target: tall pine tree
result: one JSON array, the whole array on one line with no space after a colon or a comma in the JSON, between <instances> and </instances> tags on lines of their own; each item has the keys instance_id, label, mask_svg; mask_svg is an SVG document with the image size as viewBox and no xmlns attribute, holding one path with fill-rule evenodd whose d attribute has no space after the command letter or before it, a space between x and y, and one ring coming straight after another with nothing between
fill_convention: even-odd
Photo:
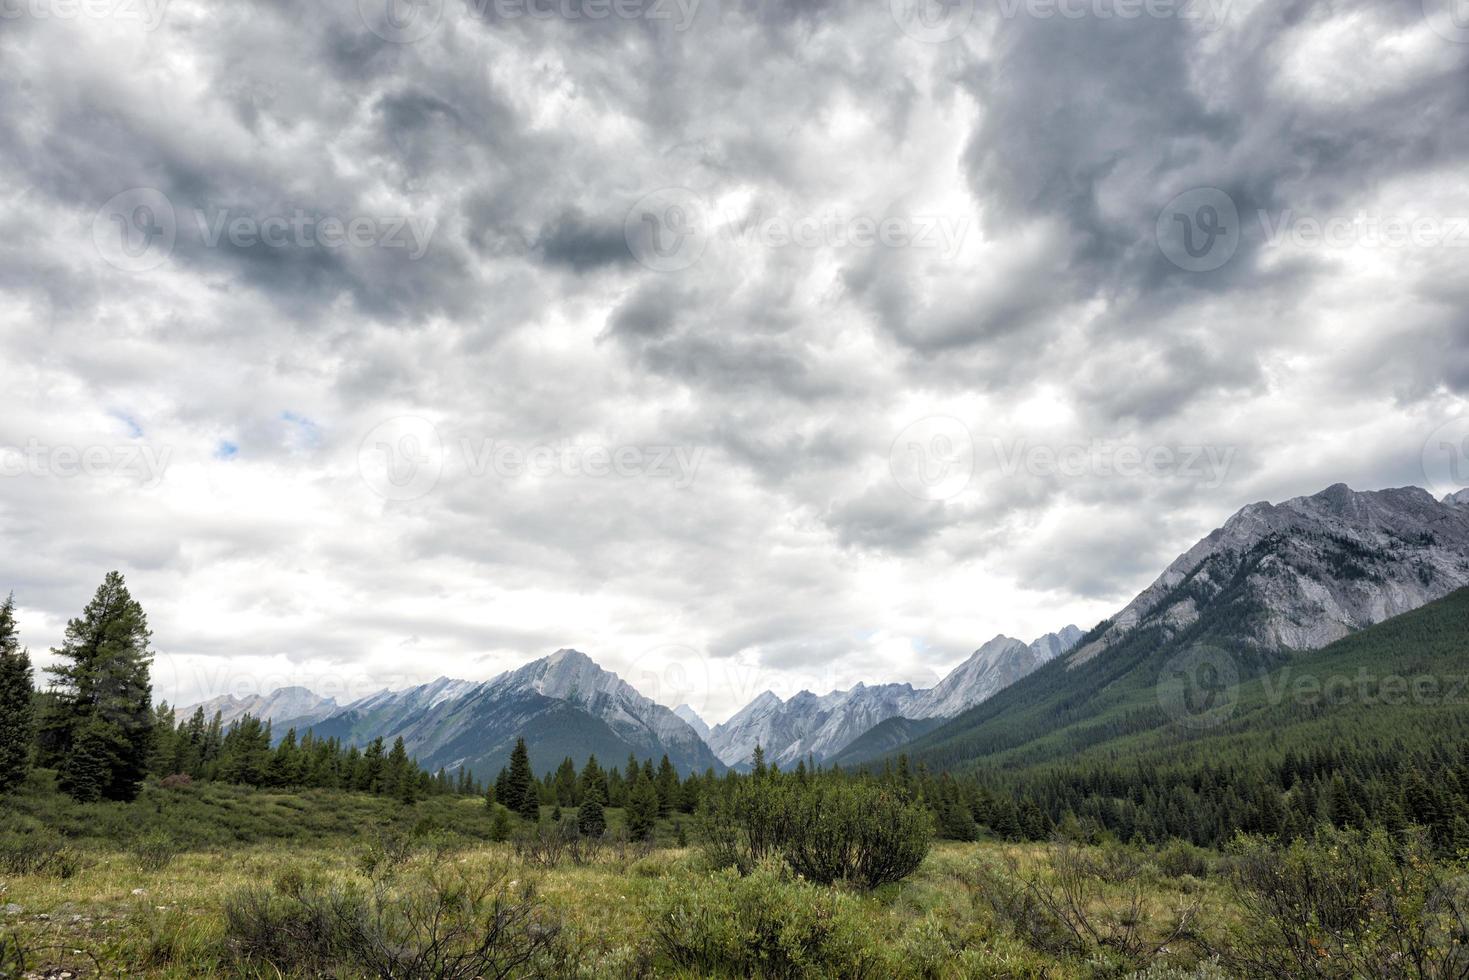
<instances>
[{"instance_id":1,"label":"tall pine tree","mask_svg":"<svg viewBox=\"0 0 1469 980\"><path fill-rule=\"evenodd\" d=\"M23 780L29 767L32 737L33 703L32 670L27 651L21 648L14 618L15 602L12 594L0 607L0 794L7 792Z\"/></svg>"},{"instance_id":2,"label":"tall pine tree","mask_svg":"<svg viewBox=\"0 0 1469 980\"><path fill-rule=\"evenodd\" d=\"M530 766L527 749L523 738L517 738L511 757L507 778L505 792L502 802L512 810L524 818L533 821L539 820L539 797L538 788Z\"/></svg>"},{"instance_id":3,"label":"tall pine tree","mask_svg":"<svg viewBox=\"0 0 1469 980\"><path fill-rule=\"evenodd\" d=\"M64 662L47 670L54 676L55 688L42 720L40 736L41 762L56 767L61 788L78 800L131 800L136 797L147 772L153 732L153 712L151 704L149 633L143 608L132 598L120 573L110 571L79 619L69 621L62 646L51 651Z\"/></svg>"}]
</instances>

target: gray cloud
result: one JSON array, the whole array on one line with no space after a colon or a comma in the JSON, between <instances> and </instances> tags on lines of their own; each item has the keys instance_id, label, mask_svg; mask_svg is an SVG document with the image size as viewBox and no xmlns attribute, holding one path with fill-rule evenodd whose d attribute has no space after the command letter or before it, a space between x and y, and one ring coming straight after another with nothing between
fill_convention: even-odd
<instances>
[{"instance_id":1,"label":"gray cloud","mask_svg":"<svg viewBox=\"0 0 1469 980\"><path fill-rule=\"evenodd\" d=\"M1217 32L1177 19L1003 18L984 4L962 37L932 45L904 36L883 4L712 2L677 17L510 17L454 2L416 43L394 43L369 31L355 3L214 5L174 0L158 29L107 17L0 19L3 235L0 239L0 449L41 448L46 465L0 479L0 591L17 591L27 643L49 647L109 567L126 571L151 614L171 693L210 694L228 678L482 676L572 644L616 666L668 655L705 658L715 718L762 689L909 679L923 682L997 632L1029 637L1111 613L1179 552L1247 502L1309 492L1343 479L1359 487L1421 482L1423 441L1469 407L1464 251L1450 247L1318 246L1279 238L1290 222L1371 215L1468 222L1469 50L1432 33L1416 0L1235 3ZM1199 187L1225 191L1240 215L1235 253L1210 272L1181 269L1160 246L1156 228L1170 201ZM671 187L695 200L707 240L692 260L661 271L638 262L622 230L631 204ZM155 188L173 205L176 240L148 269L122 269L94 239L129 228L102 206L132 188ZM646 472L499 474L466 445L612 459L620 449L698 459L686 482ZM1198 447L1229 455L1221 472L1120 474L1092 461L1059 473L1045 455L1095 447ZM894 476L894 443L973 454L971 481L934 500ZM948 239L865 242L852 231L890 218L911 229L937 220ZM323 223L359 219L379 237L342 248L321 245ZM399 477L437 476L407 500L370 475L385 452ZM412 218L431 230L421 251L384 244L385 225ZM54 461L64 449L105 451L111 468L77 476ZM145 447L170 462L152 486L116 461ZM299 228L275 243L227 231L300 214ZM930 418L955 420L960 444L922 439ZM414 441L384 440L383 424L415 418Z\"/></svg>"}]
</instances>

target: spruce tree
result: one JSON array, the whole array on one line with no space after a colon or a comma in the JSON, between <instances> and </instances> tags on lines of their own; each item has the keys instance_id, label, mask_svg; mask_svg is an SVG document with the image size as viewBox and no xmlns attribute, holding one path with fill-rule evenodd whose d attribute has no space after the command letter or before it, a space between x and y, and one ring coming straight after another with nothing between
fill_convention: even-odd
<instances>
[{"instance_id":1,"label":"spruce tree","mask_svg":"<svg viewBox=\"0 0 1469 980\"><path fill-rule=\"evenodd\" d=\"M651 839L659 812L659 800L657 790L651 779L640 776L631 791L627 809L627 823L630 837L639 841Z\"/></svg>"},{"instance_id":2,"label":"spruce tree","mask_svg":"<svg viewBox=\"0 0 1469 980\"><path fill-rule=\"evenodd\" d=\"M594 799L605 806L609 801L606 777L599 766L595 754L591 754L588 759L579 777L579 790L582 800Z\"/></svg>"},{"instance_id":3,"label":"spruce tree","mask_svg":"<svg viewBox=\"0 0 1469 980\"><path fill-rule=\"evenodd\" d=\"M577 814L577 825L581 834L589 837L600 838L604 833L606 826L604 809L600 801L595 797L589 796L582 803Z\"/></svg>"},{"instance_id":4,"label":"spruce tree","mask_svg":"<svg viewBox=\"0 0 1469 980\"><path fill-rule=\"evenodd\" d=\"M12 594L0 607L0 795L12 789L24 779L29 766L32 737L33 703L32 671L28 654L20 645L14 618L15 602Z\"/></svg>"},{"instance_id":5,"label":"spruce tree","mask_svg":"<svg viewBox=\"0 0 1469 980\"><path fill-rule=\"evenodd\" d=\"M538 787L530 766L527 749L523 738L518 738L512 753L502 802L513 811L524 818L535 822L539 817L539 796Z\"/></svg>"},{"instance_id":6,"label":"spruce tree","mask_svg":"<svg viewBox=\"0 0 1469 980\"><path fill-rule=\"evenodd\" d=\"M147 772L153 733L153 711L151 701L149 631L143 609L131 596L120 573L110 571L79 619L68 622L63 646L52 651L64 662L47 670L55 677L56 689L41 724L42 762L57 768L60 787L78 800L131 800L136 797Z\"/></svg>"}]
</instances>

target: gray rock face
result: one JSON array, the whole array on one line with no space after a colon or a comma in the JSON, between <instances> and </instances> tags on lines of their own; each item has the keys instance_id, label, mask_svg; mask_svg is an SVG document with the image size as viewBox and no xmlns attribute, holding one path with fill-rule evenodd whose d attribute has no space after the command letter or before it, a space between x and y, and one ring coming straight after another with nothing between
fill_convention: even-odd
<instances>
[{"instance_id":1,"label":"gray rock face","mask_svg":"<svg viewBox=\"0 0 1469 980\"><path fill-rule=\"evenodd\" d=\"M911 718L953 717L985 700L1074 647L1084 634L1076 627L1068 626L1057 633L1048 634L1027 645L1013 638L998 636L984 645L936 686L925 693L911 709L902 714Z\"/></svg>"},{"instance_id":2,"label":"gray rock face","mask_svg":"<svg viewBox=\"0 0 1469 980\"><path fill-rule=\"evenodd\" d=\"M1469 489L1438 500L1416 487L1357 493L1341 483L1313 496L1296 498L1279 504L1250 504L1184 554L1115 617L1108 631L1072 655L1077 664L1094 657L1139 627L1156 626L1169 636L1196 622L1209 605L1225 597L1251 611L1247 639L1263 647L1305 650L1319 648L1356 630L1413 609L1469 584Z\"/></svg>"},{"instance_id":3,"label":"gray rock face","mask_svg":"<svg viewBox=\"0 0 1469 980\"><path fill-rule=\"evenodd\" d=\"M739 767L748 764L758 743L769 761L786 769L809 757L819 764L832 757L864 733L893 717L920 719L954 716L991 696L1055 657L1071 649L1083 634L1075 626L1028 643L1000 635L984 645L933 689L919 691L906 684L856 687L819 696L805 690L786 701L767 691L725 722L713 728L705 739L724 764Z\"/></svg>"},{"instance_id":4,"label":"gray rock face","mask_svg":"<svg viewBox=\"0 0 1469 980\"><path fill-rule=\"evenodd\" d=\"M232 695L221 696L178 710L175 717L186 720L197 708L203 708L206 719L212 718L216 712L221 715L222 723L227 726L236 722L246 714L277 724L309 724L329 716L340 708L334 699L321 697L302 687L288 687L275 690L270 695L251 695L243 698Z\"/></svg>"},{"instance_id":5,"label":"gray rock face","mask_svg":"<svg viewBox=\"0 0 1469 980\"><path fill-rule=\"evenodd\" d=\"M314 726L317 734L360 746L380 736L387 742L401 736L410 752L429 768L466 766L491 771L505 763L516 738L524 736L536 766L553 767L569 754L579 767L590 754L598 754L605 764L616 764L630 752L656 760L665 753L680 771L702 770L719 764L696 730L672 711L656 703L579 651L563 650L482 683L445 678L408 690L379 693L352 703Z\"/></svg>"},{"instance_id":6,"label":"gray rock face","mask_svg":"<svg viewBox=\"0 0 1469 980\"><path fill-rule=\"evenodd\" d=\"M682 704L673 709L675 714L687 723L707 742L711 729L698 713L688 704Z\"/></svg>"}]
</instances>

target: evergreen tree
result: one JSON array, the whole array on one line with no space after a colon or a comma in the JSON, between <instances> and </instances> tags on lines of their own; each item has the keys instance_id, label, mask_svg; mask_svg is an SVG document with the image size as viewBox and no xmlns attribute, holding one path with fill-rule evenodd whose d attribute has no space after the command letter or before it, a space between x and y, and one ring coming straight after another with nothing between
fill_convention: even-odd
<instances>
[{"instance_id":1,"label":"evergreen tree","mask_svg":"<svg viewBox=\"0 0 1469 980\"><path fill-rule=\"evenodd\" d=\"M591 754L579 777L579 790L582 800L594 799L605 806L610 800L608 793L607 780L598 763L595 754Z\"/></svg>"},{"instance_id":2,"label":"evergreen tree","mask_svg":"<svg viewBox=\"0 0 1469 980\"><path fill-rule=\"evenodd\" d=\"M15 602L12 594L0 607L0 795L22 782L29 767L32 737L33 707L32 672L28 652L20 647L14 616Z\"/></svg>"},{"instance_id":3,"label":"evergreen tree","mask_svg":"<svg viewBox=\"0 0 1469 980\"><path fill-rule=\"evenodd\" d=\"M668 756L664 754L661 760L655 781L659 802L659 816L667 816L678 802L681 788L679 778Z\"/></svg>"},{"instance_id":4,"label":"evergreen tree","mask_svg":"<svg viewBox=\"0 0 1469 980\"><path fill-rule=\"evenodd\" d=\"M564 758L562 762L556 771L553 782L555 802L558 806L563 805L569 806L579 804L577 774L573 760L569 756Z\"/></svg>"},{"instance_id":5,"label":"evergreen tree","mask_svg":"<svg viewBox=\"0 0 1469 980\"><path fill-rule=\"evenodd\" d=\"M657 790L651 779L640 776L631 790L627 810L627 823L630 837L637 841L647 840L652 837L659 810L659 800Z\"/></svg>"},{"instance_id":6,"label":"evergreen tree","mask_svg":"<svg viewBox=\"0 0 1469 980\"><path fill-rule=\"evenodd\" d=\"M523 738L517 738L515 746L512 752L503 803L523 818L533 822L539 820L539 791L530 766L527 749Z\"/></svg>"},{"instance_id":7,"label":"evergreen tree","mask_svg":"<svg viewBox=\"0 0 1469 980\"><path fill-rule=\"evenodd\" d=\"M506 807L497 803L493 807L494 814L491 829L491 840L498 842L504 842L510 837L510 814Z\"/></svg>"},{"instance_id":8,"label":"evergreen tree","mask_svg":"<svg viewBox=\"0 0 1469 980\"><path fill-rule=\"evenodd\" d=\"M581 805L577 814L577 825L580 832L585 836L600 838L605 831L606 826L604 809L600 801L596 797L588 796Z\"/></svg>"},{"instance_id":9,"label":"evergreen tree","mask_svg":"<svg viewBox=\"0 0 1469 980\"><path fill-rule=\"evenodd\" d=\"M763 778L767 772L763 747L757 742L752 757L752 773L758 778Z\"/></svg>"},{"instance_id":10,"label":"evergreen tree","mask_svg":"<svg viewBox=\"0 0 1469 980\"><path fill-rule=\"evenodd\" d=\"M110 799L127 801L135 798L147 773L154 729L149 670L151 659L146 615L127 590L122 574L110 571L79 619L68 622L63 646L52 651L64 663L47 669L56 680L56 689L42 720L40 742L43 763L57 768L60 787L78 800Z\"/></svg>"}]
</instances>

